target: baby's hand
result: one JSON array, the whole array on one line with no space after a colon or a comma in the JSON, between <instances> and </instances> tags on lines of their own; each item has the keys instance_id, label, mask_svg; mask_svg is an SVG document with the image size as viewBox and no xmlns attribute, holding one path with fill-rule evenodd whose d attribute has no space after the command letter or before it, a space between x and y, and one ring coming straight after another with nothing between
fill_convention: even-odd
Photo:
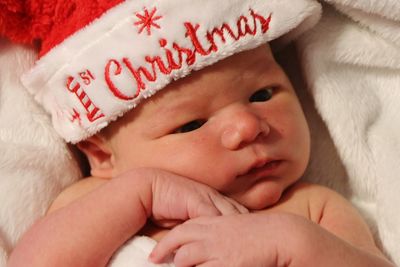
<instances>
[{"instance_id":1,"label":"baby's hand","mask_svg":"<svg viewBox=\"0 0 400 267\"><path fill-rule=\"evenodd\" d=\"M316 258L314 253L320 253L314 247L320 245L310 241L310 236L318 237L314 240L324 240L320 234L310 234L317 226L301 217L285 213L273 214L248 214L207 218L203 217L187 221L171 230L155 247L149 258L153 263L160 263L166 258L174 254L174 264L178 267L187 266L232 267L262 266L267 267L288 266L292 267L309 266L342 266L336 265L313 265L312 259Z\"/></svg>"},{"instance_id":2,"label":"baby's hand","mask_svg":"<svg viewBox=\"0 0 400 267\"><path fill-rule=\"evenodd\" d=\"M162 263L164 258L174 255L174 263L176 267L190 266L219 267L241 267L254 266L275 267L279 266L294 267L311 266L340 267L395 267L389 261L358 248L332 234L313 222L302 217L287 213L272 213L268 214L247 214L212 217L204 217L190 220L174 228L157 244L149 258L153 263Z\"/></svg>"},{"instance_id":3,"label":"baby's hand","mask_svg":"<svg viewBox=\"0 0 400 267\"><path fill-rule=\"evenodd\" d=\"M150 260L155 263L161 263L163 259L168 258L174 254L174 263L176 267L189 266L230 267L264 266L267 267L288 266L285 258L278 254L280 244L284 238L288 242L285 236L280 236L279 225L274 225L278 220L274 217L256 214L248 214L244 215L223 216L210 218L204 217L190 220L176 227L167 234L156 246L150 256ZM289 242L288 247L292 245Z\"/></svg>"},{"instance_id":4,"label":"baby's hand","mask_svg":"<svg viewBox=\"0 0 400 267\"><path fill-rule=\"evenodd\" d=\"M152 183L152 219L157 223L166 226L165 222L175 221L176 223L193 218L204 216L210 216L227 215L244 213L248 213L247 209L235 201L221 194L213 188L186 178L161 170L156 170L157 174Z\"/></svg>"}]
</instances>

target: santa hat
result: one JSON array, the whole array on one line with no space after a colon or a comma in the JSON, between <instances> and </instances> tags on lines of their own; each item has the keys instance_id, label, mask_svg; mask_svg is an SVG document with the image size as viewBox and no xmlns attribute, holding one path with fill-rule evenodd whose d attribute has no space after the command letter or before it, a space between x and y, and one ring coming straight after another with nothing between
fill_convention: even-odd
<instances>
[{"instance_id":1,"label":"santa hat","mask_svg":"<svg viewBox=\"0 0 400 267\"><path fill-rule=\"evenodd\" d=\"M144 99L153 95L172 81L176 80L236 53L254 48L262 44L278 38L293 38L312 26L319 20L321 9L319 4L312 0L111 0L29 0L0 0L0 34L5 36L16 42L31 43L40 40L40 58L30 72L23 76L23 83L51 115L55 129L66 141L76 143L94 134L137 105Z\"/></svg>"}]
</instances>

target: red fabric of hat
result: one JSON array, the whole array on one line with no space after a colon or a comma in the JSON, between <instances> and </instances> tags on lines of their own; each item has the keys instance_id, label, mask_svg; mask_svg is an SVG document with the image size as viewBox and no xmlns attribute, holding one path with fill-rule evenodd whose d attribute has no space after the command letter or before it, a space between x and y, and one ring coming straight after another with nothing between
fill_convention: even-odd
<instances>
[{"instance_id":1,"label":"red fabric of hat","mask_svg":"<svg viewBox=\"0 0 400 267\"><path fill-rule=\"evenodd\" d=\"M8 38L14 42L31 45L38 41L40 45L40 56L44 55L55 46L62 42L66 38L87 25L101 15L107 10L124 1L122 0L97 0L93 1L77 0L72 1L58 0L0 0L0 35Z\"/></svg>"}]
</instances>

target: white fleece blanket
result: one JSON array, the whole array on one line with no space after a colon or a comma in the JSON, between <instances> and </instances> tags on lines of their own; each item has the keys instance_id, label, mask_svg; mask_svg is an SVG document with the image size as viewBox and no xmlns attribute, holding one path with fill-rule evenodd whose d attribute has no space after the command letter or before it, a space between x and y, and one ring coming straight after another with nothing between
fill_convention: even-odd
<instances>
[{"instance_id":1,"label":"white fleece blanket","mask_svg":"<svg viewBox=\"0 0 400 267\"><path fill-rule=\"evenodd\" d=\"M328 0L336 7L325 6L322 20L313 30L302 37L298 42L302 66L309 89L314 99L316 107L326 124L348 176L347 182L350 189L346 194L370 219L370 224L376 229L376 237L380 240L385 251L391 255L396 264L400 266L400 209L398 205L400 201L400 62L400 1L396 0L357 1L353 0ZM338 10L344 13L339 14Z\"/></svg>"},{"instance_id":2,"label":"white fleece blanket","mask_svg":"<svg viewBox=\"0 0 400 267\"><path fill-rule=\"evenodd\" d=\"M400 265L400 211L397 206L400 201L400 151L400 34L400 0L326 0L337 7L325 6L323 19L313 30L302 37L297 44L301 53L301 66L304 71L308 89L315 101L316 111L311 100L302 90L300 94L312 129L312 157L306 178L330 186L347 196L367 217L371 226L386 252ZM11 45L0 39L0 232L0 267L5 267L7 257L21 234L39 217L43 215L52 199L65 187L80 177L77 161L53 131L49 120L20 85L18 76L31 66L35 55L31 50ZM144 261L155 242L140 238L130 242L117 253L110 267L137 266L154 266Z\"/></svg>"},{"instance_id":3,"label":"white fleece blanket","mask_svg":"<svg viewBox=\"0 0 400 267\"><path fill-rule=\"evenodd\" d=\"M150 238L143 236L137 236L128 241L114 256L109 263L108 267L165 267L171 267L175 266L170 259L167 263L161 264L156 264L150 263L147 259L155 245L156 245L156 241Z\"/></svg>"},{"instance_id":4,"label":"white fleece blanket","mask_svg":"<svg viewBox=\"0 0 400 267\"><path fill-rule=\"evenodd\" d=\"M49 117L45 113L32 99L32 98L22 86L19 80L22 73L31 67L36 55L33 51L26 48L10 45L7 41L0 39L0 267L4 267L8 255L23 232L37 219L44 214L52 201L65 187L81 177L77 162L62 140L52 129Z\"/></svg>"}]
</instances>

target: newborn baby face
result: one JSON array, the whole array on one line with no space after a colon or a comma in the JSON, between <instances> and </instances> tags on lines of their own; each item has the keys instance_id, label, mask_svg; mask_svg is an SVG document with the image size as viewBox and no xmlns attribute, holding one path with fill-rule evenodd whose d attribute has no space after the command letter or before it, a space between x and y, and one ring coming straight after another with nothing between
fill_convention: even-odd
<instances>
[{"instance_id":1,"label":"newborn baby face","mask_svg":"<svg viewBox=\"0 0 400 267\"><path fill-rule=\"evenodd\" d=\"M116 122L110 125L106 132L108 145L112 154L115 175L137 167L151 167L164 169L208 185L236 200L250 209L263 209L276 203L285 189L299 179L306 167L309 157L310 138L307 124L297 97L285 73L275 61L268 46L262 46L255 49L237 54L204 69L193 73L185 78L172 83L154 96L148 99Z\"/></svg>"}]
</instances>

